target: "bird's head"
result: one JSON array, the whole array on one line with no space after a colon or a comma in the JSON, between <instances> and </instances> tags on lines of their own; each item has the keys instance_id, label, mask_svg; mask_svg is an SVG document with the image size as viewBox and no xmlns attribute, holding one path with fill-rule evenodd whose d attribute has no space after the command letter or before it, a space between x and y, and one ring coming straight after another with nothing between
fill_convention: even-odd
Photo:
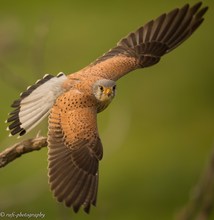
<instances>
[{"instance_id":1,"label":"bird's head","mask_svg":"<svg viewBox=\"0 0 214 220\"><path fill-rule=\"evenodd\" d=\"M105 79L101 79L101 80L96 81L93 86L93 93L98 101L103 102L109 102L109 104L114 97L116 92L116 83L114 81Z\"/></svg>"}]
</instances>

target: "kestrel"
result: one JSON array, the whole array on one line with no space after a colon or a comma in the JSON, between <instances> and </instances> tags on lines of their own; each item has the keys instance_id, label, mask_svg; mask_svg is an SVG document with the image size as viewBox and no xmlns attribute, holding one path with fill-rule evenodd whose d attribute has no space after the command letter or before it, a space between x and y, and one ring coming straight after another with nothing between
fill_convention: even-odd
<instances>
[{"instance_id":1,"label":"kestrel","mask_svg":"<svg viewBox=\"0 0 214 220\"><path fill-rule=\"evenodd\" d=\"M116 47L110 50L91 64L77 72L67 75L60 73L56 76L50 75L46 75L20 95L20 99L13 102L12 107L16 109L11 112L7 122L10 123L9 128L11 135L19 134L21 136L33 129L44 118L49 115L48 134L48 174L50 186L54 195L59 202L64 202L66 206L73 208L74 212L78 212L82 205L85 212L89 213L91 205L96 205L99 173L99 162L102 158L103 154L103 147L98 133L97 124L97 114L105 109L111 102L115 95L116 87L116 81L131 71L140 68L148 67L158 63L161 57L174 49L187 39L200 26L203 21L203 17L208 7L201 8L203 2L200 2L191 7L187 4L182 7L163 14L154 20L150 21L146 24L119 41Z\"/></svg>"}]
</instances>

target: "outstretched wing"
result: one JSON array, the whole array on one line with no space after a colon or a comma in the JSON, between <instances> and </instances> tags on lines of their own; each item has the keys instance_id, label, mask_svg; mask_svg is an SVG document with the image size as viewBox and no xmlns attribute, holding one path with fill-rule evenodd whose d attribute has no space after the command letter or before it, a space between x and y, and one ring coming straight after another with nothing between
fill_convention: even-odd
<instances>
[{"instance_id":1,"label":"outstretched wing","mask_svg":"<svg viewBox=\"0 0 214 220\"><path fill-rule=\"evenodd\" d=\"M27 88L27 90L20 95L20 99L14 101L11 107L16 109L10 113L10 117L5 122L10 124L7 129L10 130L11 135L19 134L21 136L28 132L32 129L39 123L47 116L57 97L65 91L62 85L67 78L63 73L59 73L56 77L49 74L46 74L43 79L39 80L33 85Z\"/></svg>"},{"instance_id":2,"label":"outstretched wing","mask_svg":"<svg viewBox=\"0 0 214 220\"><path fill-rule=\"evenodd\" d=\"M59 202L64 202L67 207L72 207L76 213L82 205L85 212L89 213L90 205L96 205L98 181L98 172L99 160L101 160L103 152L101 142L98 135L96 119L96 107L86 107L84 98L78 98L78 94L72 99L69 91L58 98L50 113L49 120L48 144L49 178L49 182L51 186L51 189ZM72 107L72 103L75 98L75 104Z\"/></svg>"},{"instance_id":3,"label":"outstretched wing","mask_svg":"<svg viewBox=\"0 0 214 220\"><path fill-rule=\"evenodd\" d=\"M145 25L129 35L118 42L117 46L99 58L94 62L84 69L79 72L86 76L90 74L97 75L101 77L113 80L116 80L131 71L138 68L148 67L157 63L163 55L173 50L188 38L200 25L204 21L203 16L208 8L206 7L199 9L203 3L200 2L191 7L187 4L179 9L177 8L166 14L163 14L156 19L149 22Z\"/></svg>"}]
</instances>

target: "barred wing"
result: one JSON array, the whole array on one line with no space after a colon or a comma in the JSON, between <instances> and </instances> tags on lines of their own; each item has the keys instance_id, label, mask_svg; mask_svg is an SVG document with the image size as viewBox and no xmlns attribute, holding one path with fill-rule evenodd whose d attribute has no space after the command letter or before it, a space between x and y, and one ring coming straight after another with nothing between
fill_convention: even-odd
<instances>
[{"instance_id":1,"label":"barred wing","mask_svg":"<svg viewBox=\"0 0 214 220\"><path fill-rule=\"evenodd\" d=\"M118 42L117 46L99 58L94 62L84 69L80 71L80 74L86 75L91 74L100 76L107 79L116 80L118 79L127 73L138 68L142 68L151 66L159 62L161 56L173 50L193 34L193 32L200 26L204 19L203 16L209 7L200 8L203 2L200 2L191 7L187 4L179 9L177 8L166 14L163 14L156 19L149 22Z\"/></svg>"},{"instance_id":2,"label":"barred wing","mask_svg":"<svg viewBox=\"0 0 214 220\"><path fill-rule=\"evenodd\" d=\"M72 207L76 213L82 205L85 212L89 213L91 204L96 205L97 192L98 186L98 172L99 160L101 160L103 152L101 142L98 134L96 120L96 109L92 107L78 108L76 107L72 109L68 106L72 102L68 97L69 93L64 93L56 102L56 103L52 109L49 118L48 147L48 158L49 164L48 168L49 176L49 182L54 195L59 202L64 202L67 207ZM67 102L69 99L71 102ZM78 100L76 96L76 101Z\"/></svg>"}]
</instances>

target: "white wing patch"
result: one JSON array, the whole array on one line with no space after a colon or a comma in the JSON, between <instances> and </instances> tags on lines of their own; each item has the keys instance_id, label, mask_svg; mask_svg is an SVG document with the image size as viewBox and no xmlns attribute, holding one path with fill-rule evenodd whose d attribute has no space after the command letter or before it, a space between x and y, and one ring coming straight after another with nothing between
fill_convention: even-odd
<instances>
[{"instance_id":1,"label":"white wing patch","mask_svg":"<svg viewBox=\"0 0 214 220\"><path fill-rule=\"evenodd\" d=\"M20 99L14 101L11 107L15 108L15 110L9 114L10 116L6 121L7 123L11 123L6 130L10 130L10 135L18 134L21 136L28 132L41 122L48 114L56 99L60 95L66 90L61 86L67 78L64 73L60 73L56 76L51 75L47 74L42 78L44 79L39 80L33 85L27 88L27 90L20 95Z\"/></svg>"}]
</instances>

